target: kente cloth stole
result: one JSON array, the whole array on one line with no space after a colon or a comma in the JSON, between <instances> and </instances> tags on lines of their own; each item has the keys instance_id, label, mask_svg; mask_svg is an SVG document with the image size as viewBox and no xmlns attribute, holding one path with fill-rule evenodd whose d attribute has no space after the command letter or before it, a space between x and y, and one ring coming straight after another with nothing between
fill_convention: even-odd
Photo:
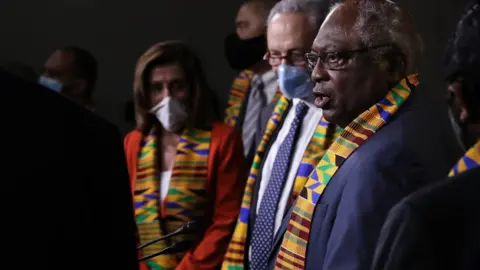
<instances>
[{"instance_id":1,"label":"kente cloth stole","mask_svg":"<svg viewBox=\"0 0 480 270\"><path fill-rule=\"evenodd\" d=\"M211 137L211 131L193 129L184 131L177 147L177 152L167 195L163 203L160 200L160 180L156 162L157 148L156 130L154 127L149 134L142 139L138 159L136 178L136 187L134 196L136 221L141 244L151 241L176 230L190 220L202 220L208 205L208 200L205 194L208 177L208 159ZM175 254L158 256L146 261L151 270L175 269L184 254ZM160 241L141 250L143 256L151 255L167 247L169 241ZM172 243L187 239L185 236L172 237Z\"/></svg>"},{"instance_id":2,"label":"kente cloth stole","mask_svg":"<svg viewBox=\"0 0 480 270\"><path fill-rule=\"evenodd\" d=\"M232 86L228 99L226 114L224 121L228 126L236 127L238 122L238 118L242 109L245 100L249 92L250 84L254 76L254 72L250 70L242 70L239 74L235 79ZM281 93L278 88L274 97L274 101L280 99Z\"/></svg>"},{"instance_id":3,"label":"kente cloth stole","mask_svg":"<svg viewBox=\"0 0 480 270\"><path fill-rule=\"evenodd\" d=\"M449 173L448 177L452 177L471 169L472 169L480 165L480 141L479 141L465 153L465 154L455 165Z\"/></svg>"},{"instance_id":4,"label":"kente cloth stole","mask_svg":"<svg viewBox=\"0 0 480 270\"><path fill-rule=\"evenodd\" d=\"M268 145L273 134L283 120L286 115L285 111L293 103L282 96L277 103L273 112L267 124L265 132L259 145L252 165L243 197L239 216L232 239L227 250L222 267L222 270L244 269L244 261L246 250L246 241L248 229L248 222L252 196L257 178L261 174L260 167L262 162L265 157L265 152ZM343 130L328 123L322 118L318 124L304 154L297 172L294 187L292 193L292 197L298 196L308 177L313 170L315 166L322 157L325 151L333 141L335 136L339 134Z\"/></svg>"},{"instance_id":5,"label":"kente cloth stole","mask_svg":"<svg viewBox=\"0 0 480 270\"><path fill-rule=\"evenodd\" d=\"M307 249L311 224L316 205L320 201L322 193L338 169L349 156L372 135L388 122L391 116L395 114L411 93L418 85L417 75L415 74L401 80L399 84L392 88L384 98L354 119L335 140L332 145L327 151L310 176L305 186L298 197L293 207L293 211L290 217L286 232L283 237L281 246L275 262L275 269L305 269L305 265Z\"/></svg>"}]
</instances>

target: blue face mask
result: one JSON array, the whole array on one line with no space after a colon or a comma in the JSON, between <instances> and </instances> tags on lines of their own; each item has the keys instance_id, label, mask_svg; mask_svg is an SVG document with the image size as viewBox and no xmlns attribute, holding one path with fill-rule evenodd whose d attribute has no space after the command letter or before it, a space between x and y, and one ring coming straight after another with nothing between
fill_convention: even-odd
<instances>
[{"instance_id":1,"label":"blue face mask","mask_svg":"<svg viewBox=\"0 0 480 270\"><path fill-rule=\"evenodd\" d=\"M313 94L312 92L314 84L310 77L310 76L304 68L283 64L282 63L279 67L277 72L278 74L279 85L280 89L285 96L290 99L295 98L306 99L312 96Z\"/></svg>"},{"instance_id":2,"label":"blue face mask","mask_svg":"<svg viewBox=\"0 0 480 270\"><path fill-rule=\"evenodd\" d=\"M58 93L60 93L63 87L62 83L61 83L57 80L53 79L43 76L42 75L39 79L38 83L43 86L48 88Z\"/></svg>"}]
</instances>

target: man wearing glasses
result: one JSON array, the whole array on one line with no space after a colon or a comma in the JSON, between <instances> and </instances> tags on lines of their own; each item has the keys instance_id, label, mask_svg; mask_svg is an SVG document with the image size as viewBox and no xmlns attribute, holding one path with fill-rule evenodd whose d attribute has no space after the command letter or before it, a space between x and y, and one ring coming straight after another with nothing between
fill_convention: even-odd
<instances>
[{"instance_id":1,"label":"man wearing glasses","mask_svg":"<svg viewBox=\"0 0 480 270\"><path fill-rule=\"evenodd\" d=\"M327 0L316 4L310 1L282 0L273 8L268 18L267 31L268 52L265 57L278 75L279 87L283 95L278 102L273 104L274 108L268 107L263 110L271 113L262 116L261 123L264 128L250 173L238 222L224 261L222 269L241 268L262 270L267 268L267 256L272 247L274 237L285 215L304 185L306 180L336 135L336 126L328 124L322 117L322 109L315 107L312 91L314 84L310 78L305 53L309 52L315 36L328 8Z\"/></svg>"},{"instance_id":2,"label":"man wearing glasses","mask_svg":"<svg viewBox=\"0 0 480 270\"><path fill-rule=\"evenodd\" d=\"M244 154L249 166L251 163L257 146L255 142L260 130L259 125L259 116L262 109L272 102L276 102L281 94L278 90L278 85L275 72L271 70L269 64L263 57L266 51L265 22L268 15L275 2L274 0L247 0L241 6L238 11L235 21L236 31L228 35L224 40L225 52L226 57L231 68L239 72L233 82L231 87L225 112L225 123L230 126L239 128L241 132L242 140L244 148Z\"/></svg>"},{"instance_id":3,"label":"man wearing glasses","mask_svg":"<svg viewBox=\"0 0 480 270\"><path fill-rule=\"evenodd\" d=\"M335 140L316 167L284 220L276 236L273 250L269 256L269 269L280 269L351 270L370 269L374 249L383 223L390 208L408 194L446 174L461 154L449 122L446 107L440 98L428 97L424 89L419 88L416 72L421 42L406 14L391 0L347 0L333 7L320 28L307 57L314 84L315 105L322 109L326 120L343 128L343 132Z\"/></svg>"}]
</instances>

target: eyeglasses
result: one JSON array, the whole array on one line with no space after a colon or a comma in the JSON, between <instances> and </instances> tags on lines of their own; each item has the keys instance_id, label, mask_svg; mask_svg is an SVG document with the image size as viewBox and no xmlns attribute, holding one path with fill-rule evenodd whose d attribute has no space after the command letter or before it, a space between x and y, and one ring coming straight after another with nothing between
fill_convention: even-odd
<instances>
[{"instance_id":1,"label":"eyeglasses","mask_svg":"<svg viewBox=\"0 0 480 270\"><path fill-rule=\"evenodd\" d=\"M263 59L265 60L269 60L269 64L272 66L277 66L281 64L282 60L286 60L287 62L297 66L305 65L306 61L305 54L298 52L289 52L285 55L282 55L278 53L267 52L264 57Z\"/></svg>"},{"instance_id":2,"label":"eyeglasses","mask_svg":"<svg viewBox=\"0 0 480 270\"><path fill-rule=\"evenodd\" d=\"M312 72L320 60L324 69L333 70L339 70L344 69L348 66L349 62L348 60L352 59L355 54L364 53L376 49L387 47L394 47L390 44L383 44L354 50L336 51L325 52L318 54L314 52L306 53L305 58L307 61L307 68Z\"/></svg>"}]
</instances>

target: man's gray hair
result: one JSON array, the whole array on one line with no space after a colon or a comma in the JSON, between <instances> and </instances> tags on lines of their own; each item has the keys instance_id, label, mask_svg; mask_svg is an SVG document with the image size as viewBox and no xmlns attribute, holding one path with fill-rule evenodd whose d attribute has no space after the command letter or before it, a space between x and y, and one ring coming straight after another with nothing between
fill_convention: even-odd
<instances>
[{"instance_id":1,"label":"man's gray hair","mask_svg":"<svg viewBox=\"0 0 480 270\"><path fill-rule=\"evenodd\" d=\"M271 10L266 23L268 27L268 25L275 15L280 14L303 13L308 19L312 26L315 33L317 32L324 20L330 6L330 0L282 0L277 3Z\"/></svg>"},{"instance_id":2,"label":"man's gray hair","mask_svg":"<svg viewBox=\"0 0 480 270\"><path fill-rule=\"evenodd\" d=\"M389 0L347 0L332 7L331 12L337 7L341 5L348 5L358 10L358 15L352 31L359 35L364 46L368 47L389 44L396 46L404 56L406 72L410 74L418 71L419 59L423 49L423 43L420 37L413 27L410 17L395 3ZM387 52L386 50L376 49L374 57L380 57Z\"/></svg>"}]
</instances>

